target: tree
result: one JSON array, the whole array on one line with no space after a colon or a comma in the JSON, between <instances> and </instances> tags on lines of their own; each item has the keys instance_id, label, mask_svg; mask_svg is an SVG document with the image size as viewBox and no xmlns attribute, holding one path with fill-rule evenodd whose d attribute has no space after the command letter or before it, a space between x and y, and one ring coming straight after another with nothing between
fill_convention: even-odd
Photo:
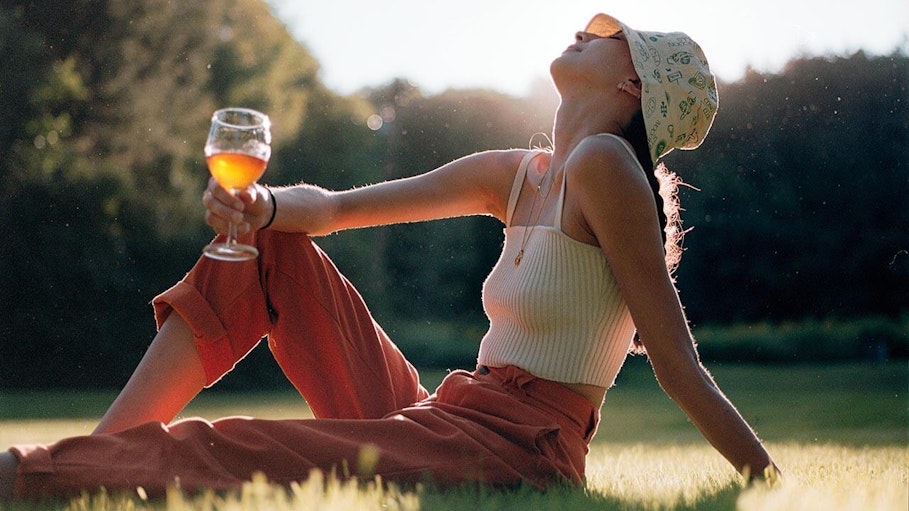
<instances>
[{"instance_id":1,"label":"tree","mask_svg":"<svg viewBox=\"0 0 909 511\"><path fill-rule=\"evenodd\" d=\"M673 153L670 166L702 191L685 194L684 204L689 225L694 227L686 242L688 248L679 271L679 282L686 296L690 315L700 321L722 322L833 316L850 317L872 314L898 315L909 307L909 263L900 254L909 239L909 168L909 116L907 112L907 57L899 54L871 59L860 52L848 58L795 60L779 75L748 74L743 81L722 88L721 110L708 140L695 156Z\"/></svg>"},{"instance_id":2,"label":"tree","mask_svg":"<svg viewBox=\"0 0 909 511\"><path fill-rule=\"evenodd\" d=\"M63 380L79 386L106 386L126 378L154 332L147 301L181 277L211 232L203 223L198 197L208 177L201 154L212 109L229 104L253 106L270 113L275 121L275 145L293 139L305 120L310 90L318 86L316 63L259 0L235 0L172 2L161 0L75 1L66 5L48 1L0 3L0 57L6 71L0 79L0 102L10 113L0 131L0 233L7 242L0 246L0 322L4 338L21 341L0 346L0 385L48 386ZM56 361L36 367L28 362L49 358Z\"/></svg>"},{"instance_id":3,"label":"tree","mask_svg":"<svg viewBox=\"0 0 909 511\"><path fill-rule=\"evenodd\" d=\"M514 98L489 91L453 90L429 97L403 79L344 98L319 83L318 64L272 15L262 0L138 0L0 1L0 105L4 112L0 143L0 336L0 386L116 386L128 376L154 332L148 301L183 275L212 233L204 224L199 196L208 176L201 153L212 109L229 105L252 106L270 114L274 123L274 153L263 181L272 185L303 181L338 189L416 174L478 150L543 144L534 134L549 130L556 103L552 88L542 83L532 98ZM847 58L799 59L775 76L752 73L739 82L722 85L720 114L705 145L695 153L673 152L666 162L699 191L683 189L684 220L692 228L677 279L691 319L698 323L908 314L909 310L909 218L907 57L900 53L878 58L858 53ZM481 321L479 289L502 244L501 223L489 218L468 218L338 233L319 240L384 321Z\"/></svg>"}]
</instances>

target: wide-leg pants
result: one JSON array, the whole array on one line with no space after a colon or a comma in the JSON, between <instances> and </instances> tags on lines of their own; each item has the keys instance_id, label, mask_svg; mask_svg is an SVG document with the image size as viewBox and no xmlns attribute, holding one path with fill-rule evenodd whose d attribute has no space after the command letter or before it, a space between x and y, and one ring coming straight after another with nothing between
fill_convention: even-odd
<instances>
[{"instance_id":1,"label":"wide-leg pants","mask_svg":"<svg viewBox=\"0 0 909 511\"><path fill-rule=\"evenodd\" d=\"M264 337L281 368L312 409L316 419L272 420L237 417L216 420L188 419L169 424L147 423L119 433L68 438L50 445L20 445L10 448L20 460L15 489L18 498L75 494L82 490L143 488L150 494L160 494L175 482L185 489L233 489L259 472L278 485L303 480L315 469L344 476L382 476L384 480L402 483L429 482L446 485L480 482L504 485L527 483L543 488L558 482L583 483L586 452L599 418L599 410L576 392L512 366L451 372L432 396L420 385L417 372L376 323L357 291L307 235L263 231L248 237L261 250L259 259L239 264L201 258L184 279L153 301L159 326L171 313L179 313L189 324L210 385L229 371Z\"/></svg>"}]
</instances>

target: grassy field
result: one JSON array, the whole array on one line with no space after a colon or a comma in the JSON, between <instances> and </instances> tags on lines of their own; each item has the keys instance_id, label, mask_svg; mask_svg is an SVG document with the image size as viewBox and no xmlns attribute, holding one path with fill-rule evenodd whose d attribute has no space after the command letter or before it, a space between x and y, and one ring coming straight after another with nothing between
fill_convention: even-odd
<instances>
[{"instance_id":1,"label":"grassy field","mask_svg":"<svg viewBox=\"0 0 909 511\"><path fill-rule=\"evenodd\" d=\"M213 510L217 509L332 510L366 509L477 510L483 509L750 510L906 510L909 499L909 367L904 360L876 366L865 364L755 366L737 365L710 367L717 381L765 440L786 475L783 484L774 488L742 488L739 477L702 439L675 406L661 392L641 359L632 359L606 400L601 426L588 459L588 484L586 488L562 488L543 493L528 489L499 491L483 488L441 491L431 488L399 489L389 485L348 483L315 477L288 490L271 487L263 481L251 481L243 491L229 495L207 494L190 498L175 492L162 501L149 502L138 496L90 495L59 507L92 511L123 509ZM16 442L46 442L62 436L87 433L114 395L110 393L52 393L0 393L0 446ZM306 417L309 411L291 391L245 394L205 392L183 414L210 418L237 414L273 418ZM425 373L426 384L437 382L444 373Z\"/></svg>"}]
</instances>

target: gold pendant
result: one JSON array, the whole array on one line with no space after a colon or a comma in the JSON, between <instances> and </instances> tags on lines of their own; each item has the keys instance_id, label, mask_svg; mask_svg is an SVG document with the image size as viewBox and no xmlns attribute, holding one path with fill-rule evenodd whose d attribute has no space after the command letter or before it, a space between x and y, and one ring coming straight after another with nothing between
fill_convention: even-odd
<instances>
[{"instance_id":1,"label":"gold pendant","mask_svg":"<svg viewBox=\"0 0 909 511\"><path fill-rule=\"evenodd\" d=\"M521 249L514 260L514 265L517 266L519 265L523 257L524 251L525 250Z\"/></svg>"}]
</instances>

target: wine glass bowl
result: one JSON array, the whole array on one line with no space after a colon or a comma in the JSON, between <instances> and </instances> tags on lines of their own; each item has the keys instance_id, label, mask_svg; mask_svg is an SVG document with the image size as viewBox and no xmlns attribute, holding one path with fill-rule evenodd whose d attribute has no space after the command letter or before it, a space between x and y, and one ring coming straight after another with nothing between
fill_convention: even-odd
<instances>
[{"instance_id":1,"label":"wine glass bowl","mask_svg":"<svg viewBox=\"0 0 909 511\"><path fill-rule=\"evenodd\" d=\"M234 194L255 184L264 172L271 154L270 120L264 113L245 108L226 108L214 112L211 121L211 126L204 151L208 168L211 174L221 187ZM258 254L257 248L248 245L240 244L237 240L236 225L231 223L225 241L212 243L205 247L204 255L214 259L226 261L241 261L255 258Z\"/></svg>"}]
</instances>

